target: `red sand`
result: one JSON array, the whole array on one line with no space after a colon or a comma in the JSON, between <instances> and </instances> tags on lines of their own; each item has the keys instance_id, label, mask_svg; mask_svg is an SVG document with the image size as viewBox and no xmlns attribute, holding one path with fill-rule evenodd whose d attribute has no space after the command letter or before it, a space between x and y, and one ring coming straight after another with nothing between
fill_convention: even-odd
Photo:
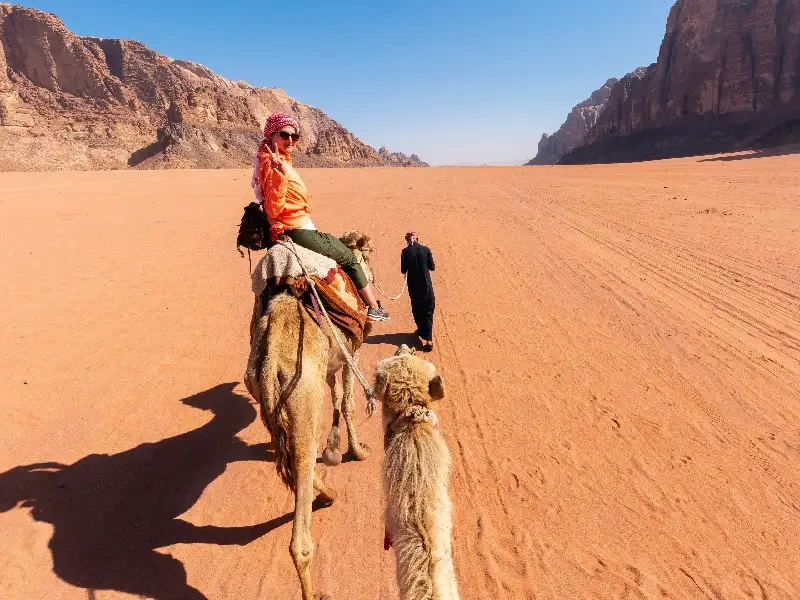
<instances>
[{"instance_id":1,"label":"red sand","mask_svg":"<svg viewBox=\"0 0 800 600\"><path fill-rule=\"evenodd\" d=\"M416 229L435 254L437 303L434 360L450 392L438 412L454 461L451 490L455 506L454 553L462 598L565 599L592 598L800 598L800 205L800 155L735 161L678 160L636 165L560 168L306 170L317 225L335 233L357 227L376 238L375 272L388 292L400 290L399 255L405 230ZM279 482L264 445L269 439L240 381L247 357L251 297L247 267L233 247L242 207L250 201L249 174L243 171L0 174L0 376L4 416L0 432L0 596L3 600L124 598L299 599L299 586L288 551L293 497ZM357 395L362 438L375 449L369 460L326 470L326 477L341 493L334 507L314 513L315 588L338 599L397 598L393 553L383 551L380 419L365 420L363 393ZM394 318L378 327L361 360L367 373L413 330L407 299L387 304Z\"/></svg>"}]
</instances>

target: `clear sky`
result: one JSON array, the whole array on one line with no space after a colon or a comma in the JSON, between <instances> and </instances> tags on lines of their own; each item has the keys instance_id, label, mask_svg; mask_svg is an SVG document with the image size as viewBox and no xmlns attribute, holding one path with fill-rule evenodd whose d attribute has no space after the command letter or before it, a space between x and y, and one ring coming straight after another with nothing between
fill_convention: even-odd
<instances>
[{"instance_id":1,"label":"clear sky","mask_svg":"<svg viewBox=\"0 0 800 600\"><path fill-rule=\"evenodd\" d=\"M58 15L69 29L81 35L138 40L169 57L201 63L228 79L247 81L255 85L282 88L297 100L318 107L371 146L417 154L431 164L521 164L534 156L541 133L557 130L570 109L611 77L619 77L639 66L655 62L673 0L529 0L525 1L421 0L306 0L302 2L179 0L35 0L24 4Z\"/></svg>"}]
</instances>

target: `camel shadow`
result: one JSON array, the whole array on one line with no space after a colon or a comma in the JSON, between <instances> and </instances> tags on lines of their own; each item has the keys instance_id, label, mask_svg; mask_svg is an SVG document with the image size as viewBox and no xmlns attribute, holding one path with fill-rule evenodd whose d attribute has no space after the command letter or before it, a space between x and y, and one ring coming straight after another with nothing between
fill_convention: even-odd
<instances>
[{"instance_id":1,"label":"camel shadow","mask_svg":"<svg viewBox=\"0 0 800 600\"><path fill-rule=\"evenodd\" d=\"M177 518L196 503L207 486L224 473L228 464L240 461L275 461L268 444L248 445L236 436L256 419L256 410L246 398L234 393L235 383L226 383L185 399L182 403L212 413L212 419L202 427L153 443L146 443L117 454L91 454L72 464L44 463L16 467L0 475L0 513L19 508L30 508L33 519L55 526L49 543L55 574L69 584L91 590L115 590L158 600L207 600L202 593L188 584L185 566L177 559L156 549L179 543L199 543L223 545L244 545L293 520L293 512L260 524L237 527L199 526Z\"/></svg>"}]
</instances>

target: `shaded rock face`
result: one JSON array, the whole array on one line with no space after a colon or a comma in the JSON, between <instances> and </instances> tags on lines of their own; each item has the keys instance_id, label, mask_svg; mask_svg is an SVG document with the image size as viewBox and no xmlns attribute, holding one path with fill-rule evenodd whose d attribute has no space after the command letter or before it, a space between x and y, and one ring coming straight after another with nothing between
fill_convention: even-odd
<instances>
[{"instance_id":1,"label":"shaded rock face","mask_svg":"<svg viewBox=\"0 0 800 600\"><path fill-rule=\"evenodd\" d=\"M800 0L678 0L670 12L658 60L641 79L622 79L612 90L607 106L580 146L562 158L561 163L628 161L734 150L766 144L769 140L796 141L792 124L800 108Z\"/></svg>"},{"instance_id":2,"label":"shaded rock face","mask_svg":"<svg viewBox=\"0 0 800 600\"><path fill-rule=\"evenodd\" d=\"M551 135L543 134L538 146L537 156L525 165L548 165L557 164L560 158L582 143L587 134L596 123L607 104L613 88L620 81L615 78L611 78L600 88L594 91L588 99L574 107L563 124L558 131ZM642 78L647 72L647 67L640 67L625 77L629 78Z\"/></svg>"},{"instance_id":3,"label":"shaded rock face","mask_svg":"<svg viewBox=\"0 0 800 600\"><path fill-rule=\"evenodd\" d=\"M320 110L297 101L278 89L257 88L242 82L232 82L195 63L168 58L135 41L81 37L70 32L57 17L37 10L0 2L0 170L26 170L183 167L188 168L239 167L250 166L265 118L278 109L294 114L300 123L302 136L298 147L297 164L309 166L361 166L398 164L362 142Z\"/></svg>"},{"instance_id":4,"label":"shaded rock face","mask_svg":"<svg viewBox=\"0 0 800 600\"><path fill-rule=\"evenodd\" d=\"M595 124L610 95L612 87L618 80L612 77L600 88L594 91L588 99L574 107L567 117L565 123L552 135L544 134L539 142L537 156L525 165L545 165L556 164L561 157L579 144L588 132Z\"/></svg>"}]
</instances>

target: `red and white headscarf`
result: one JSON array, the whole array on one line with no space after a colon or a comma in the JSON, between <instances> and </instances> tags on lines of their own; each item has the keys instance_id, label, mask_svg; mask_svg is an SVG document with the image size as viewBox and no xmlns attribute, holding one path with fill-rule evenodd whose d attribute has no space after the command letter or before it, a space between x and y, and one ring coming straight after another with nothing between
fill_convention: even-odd
<instances>
[{"instance_id":1,"label":"red and white headscarf","mask_svg":"<svg viewBox=\"0 0 800 600\"><path fill-rule=\"evenodd\" d=\"M257 199L261 204L264 200L264 196L260 174L262 160L262 156L267 146L272 135L284 127L291 126L299 133L299 124L297 120L289 114L282 112L274 112L267 119L264 127L263 138L256 153L253 163L253 176L251 181L251 185Z\"/></svg>"},{"instance_id":2,"label":"red and white headscarf","mask_svg":"<svg viewBox=\"0 0 800 600\"><path fill-rule=\"evenodd\" d=\"M298 133L299 131L299 124L295 118L288 114L283 112L276 112L271 114L265 122L264 133L264 138L268 140L275 132L286 126L293 126Z\"/></svg>"}]
</instances>

